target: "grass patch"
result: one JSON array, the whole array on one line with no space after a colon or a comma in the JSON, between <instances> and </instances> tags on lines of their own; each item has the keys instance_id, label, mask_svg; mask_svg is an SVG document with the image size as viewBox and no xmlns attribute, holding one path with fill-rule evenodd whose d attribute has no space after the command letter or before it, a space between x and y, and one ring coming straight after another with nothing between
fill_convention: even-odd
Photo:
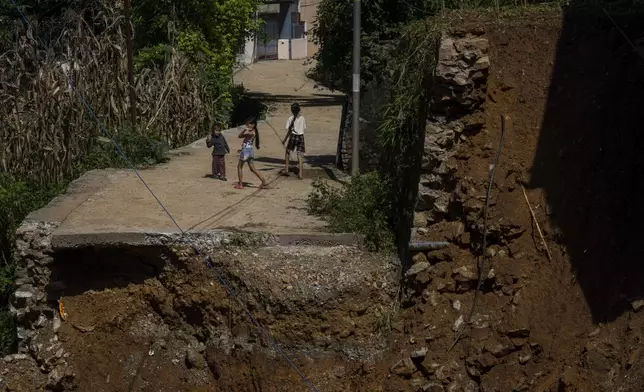
<instances>
[{"instance_id":1,"label":"grass patch","mask_svg":"<svg viewBox=\"0 0 644 392\"><path fill-rule=\"evenodd\" d=\"M400 286L397 295L393 301L390 307L383 307L380 309L380 313L375 323L375 329L376 333L380 336L386 336L392 331L393 327L394 320L399 309L400 305Z\"/></svg>"},{"instance_id":2,"label":"grass patch","mask_svg":"<svg viewBox=\"0 0 644 392\"><path fill-rule=\"evenodd\" d=\"M368 250L389 252L394 251L395 247L394 235L390 227L391 197L390 182L385 179L376 171L352 177L351 181L339 188L330 185L324 181L315 181L313 185L314 189L308 197L307 202L310 213L322 217L328 224L331 232L356 233L364 236L364 245Z\"/></svg>"}]
</instances>

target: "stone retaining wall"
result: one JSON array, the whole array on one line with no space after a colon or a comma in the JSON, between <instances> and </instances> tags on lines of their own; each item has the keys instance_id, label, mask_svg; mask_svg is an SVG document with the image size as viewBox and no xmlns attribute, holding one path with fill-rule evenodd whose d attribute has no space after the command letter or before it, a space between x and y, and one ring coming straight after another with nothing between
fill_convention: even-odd
<instances>
[{"instance_id":1,"label":"stone retaining wall","mask_svg":"<svg viewBox=\"0 0 644 392\"><path fill-rule=\"evenodd\" d=\"M64 289L64 283L51 280L51 268L54 262L54 252L51 246L52 233L59 225L55 222L25 220L17 230L16 275L16 290L10 300L10 311L15 317L17 325L18 347L20 355L30 354L44 373L48 374L48 389L59 390L65 387L74 377L74 369L66 362L69 355L63 348L56 333L62 324L55 305Z\"/></svg>"},{"instance_id":2,"label":"stone retaining wall","mask_svg":"<svg viewBox=\"0 0 644 392\"><path fill-rule=\"evenodd\" d=\"M10 311L15 315L18 326L18 335L20 343L20 351L23 352L27 350L31 339L36 329L44 327L54 319L54 312L47 304L50 299L45 292L46 288L56 288L55 282L51 285L50 278L51 272L50 267L54 260L51 244L51 236L53 231L58 225L52 222L24 221L17 231L17 256L16 279L15 283L16 289L10 303Z\"/></svg>"},{"instance_id":3,"label":"stone retaining wall","mask_svg":"<svg viewBox=\"0 0 644 392\"><path fill-rule=\"evenodd\" d=\"M456 153L457 147L469 137L483 128L483 106L486 96L487 82L490 65L488 54L489 44L486 36L469 33L458 36L444 36L441 40L432 88L429 117L427 123L424 147L423 161L414 222L414 227L424 227L441 220L448 214L451 195L455 182L451 177L455 170L454 163L449 161ZM374 87L363 92L361 117L366 118L361 123L361 171L376 169L380 157L375 134L380 114L377 109L387 95L384 88ZM336 160L339 168L350 171L352 149L351 118L351 98L344 105Z\"/></svg>"},{"instance_id":4,"label":"stone retaining wall","mask_svg":"<svg viewBox=\"0 0 644 392\"><path fill-rule=\"evenodd\" d=\"M449 214L451 195L456 182L452 177L456 168L450 160L457 152L458 146L470 136L483 128L483 106L486 96L487 79L490 66L488 55L489 45L486 37L468 34L463 36L454 37L446 36L441 39L431 96L430 110L426 130L422 168L414 223L414 227L424 227L441 220Z\"/></svg>"}]
</instances>

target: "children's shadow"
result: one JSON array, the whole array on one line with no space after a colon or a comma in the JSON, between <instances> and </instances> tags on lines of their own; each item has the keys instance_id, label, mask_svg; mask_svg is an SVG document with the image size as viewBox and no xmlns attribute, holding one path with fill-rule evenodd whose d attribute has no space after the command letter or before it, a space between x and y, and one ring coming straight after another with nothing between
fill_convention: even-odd
<instances>
[{"instance_id":1,"label":"children's shadow","mask_svg":"<svg viewBox=\"0 0 644 392\"><path fill-rule=\"evenodd\" d=\"M253 185L253 183L247 182L243 182L243 186L245 187L254 188L260 188L256 185ZM205 178L215 179L219 180L220 179L216 177L211 174L206 174L202 177ZM233 185L234 185L238 182L234 181L230 183Z\"/></svg>"},{"instance_id":2,"label":"children's shadow","mask_svg":"<svg viewBox=\"0 0 644 392\"><path fill-rule=\"evenodd\" d=\"M214 176L211 174L206 174L202 177L205 178L215 179L219 180L219 178Z\"/></svg>"},{"instance_id":3,"label":"children's shadow","mask_svg":"<svg viewBox=\"0 0 644 392\"><path fill-rule=\"evenodd\" d=\"M243 181L243 186L247 188L253 188L258 189L261 188L257 185L252 184L254 183L244 182Z\"/></svg>"}]
</instances>

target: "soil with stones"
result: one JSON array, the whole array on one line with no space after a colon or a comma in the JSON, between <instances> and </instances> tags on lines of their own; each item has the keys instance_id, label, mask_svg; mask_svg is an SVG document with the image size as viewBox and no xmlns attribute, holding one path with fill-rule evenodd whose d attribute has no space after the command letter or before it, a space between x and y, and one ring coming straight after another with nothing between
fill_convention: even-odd
<instances>
[{"instance_id":1,"label":"soil with stones","mask_svg":"<svg viewBox=\"0 0 644 392\"><path fill-rule=\"evenodd\" d=\"M37 361L24 354L7 357L1 364L0 390L15 391L60 390L107 391L300 391L306 387L295 371L276 351L275 344L320 390L343 391L353 377L358 382L362 360L378 357L387 344L377 326L384 315L388 315L396 297L399 268L392 257L366 253L352 247L338 246L332 247L296 247L229 248L212 252L212 269L189 249L83 249L65 252L54 274L64 278L65 295L61 300L66 316L58 325L41 329L29 346ZM257 320L265 330L254 328ZM247 311L253 312L250 320Z\"/></svg>"}]
</instances>

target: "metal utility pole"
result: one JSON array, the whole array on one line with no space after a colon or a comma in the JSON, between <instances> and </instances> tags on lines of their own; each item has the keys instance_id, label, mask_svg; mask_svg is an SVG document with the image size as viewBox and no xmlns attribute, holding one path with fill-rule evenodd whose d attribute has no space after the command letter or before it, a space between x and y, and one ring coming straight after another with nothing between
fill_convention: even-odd
<instances>
[{"instance_id":1,"label":"metal utility pole","mask_svg":"<svg viewBox=\"0 0 644 392\"><path fill-rule=\"evenodd\" d=\"M131 12L131 0L124 0L125 21L126 23L125 29L126 35L127 67L127 75L130 105L130 125L134 131L136 128L136 98L134 85L133 62L133 44L132 35Z\"/></svg>"},{"instance_id":2,"label":"metal utility pole","mask_svg":"<svg viewBox=\"0 0 644 392\"><path fill-rule=\"evenodd\" d=\"M256 63L257 61L257 52L258 42L259 36L258 31L255 31L253 35L253 46L252 59L251 63ZM254 14L254 18L255 26L257 26L258 18L258 11L256 10Z\"/></svg>"},{"instance_id":3,"label":"metal utility pole","mask_svg":"<svg viewBox=\"0 0 644 392\"><path fill-rule=\"evenodd\" d=\"M352 90L353 95L352 112L352 175L359 174L359 138L360 116L360 45L361 23L361 0L354 0L353 9L353 67Z\"/></svg>"}]
</instances>

